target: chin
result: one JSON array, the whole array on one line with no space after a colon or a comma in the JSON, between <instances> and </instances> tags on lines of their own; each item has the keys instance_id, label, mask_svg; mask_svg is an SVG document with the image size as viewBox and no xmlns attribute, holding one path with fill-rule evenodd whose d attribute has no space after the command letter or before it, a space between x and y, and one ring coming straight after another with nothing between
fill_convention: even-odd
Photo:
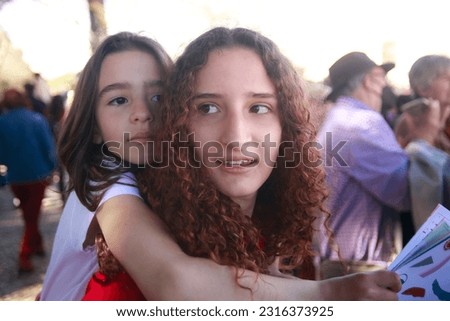
<instances>
[{"instance_id":1,"label":"chin","mask_svg":"<svg viewBox=\"0 0 450 321\"><path fill-rule=\"evenodd\" d=\"M232 188L222 188L218 186L219 191L221 192L235 201L237 200L241 200L250 199L256 197L257 192L260 186L252 188L251 186L246 186L230 185L234 187Z\"/></svg>"}]
</instances>

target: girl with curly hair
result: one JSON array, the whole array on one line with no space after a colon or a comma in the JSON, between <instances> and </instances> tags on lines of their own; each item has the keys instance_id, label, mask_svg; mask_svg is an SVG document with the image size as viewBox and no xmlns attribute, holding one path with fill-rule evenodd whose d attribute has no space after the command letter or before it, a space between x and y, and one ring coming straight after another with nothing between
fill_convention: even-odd
<instances>
[{"instance_id":1,"label":"girl with curly hair","mask_svg":"<svg viewBox=\"0 0 450 321\"><path fill-rule=\"evenodd\" d=\"M274 299L296 300L379 299L395 299L400 286L398 277L393 272L381 271L369 274L360 274L322 281L312 281L293 278L289 272L313 256L312 240L319 213L327 212L321 207L327 195L324 185L324 173L320 165L319 151L310 147L315 140L315 131L310 122L301 79L273 42L256 32L246 29L215 28L200 36L189 45L177 61L165 97L159 125L155 158L152 166L137 174L139 186L150 207L163 220L183 251L189 255L211 260L229 269L241 290L246 288L250 299L261 299L268 290L264 286L273 287ZM101 243L101 263L105 279L114 279L115 269L112 258L112 253L136 282L147 299L160 299L162 294L152 286L152 279L165 277L168 273L161 269L149 273L149 265L158 264L149 260L147 247L157 250L158 244L151 244L151 236L144 231L151 222L141 213L141 221L123 221L121 233L104 233L108 244ZM213 297L205 295L204 281L209 280L219 287L223 286L218 280L209 278L199 268L196 278L200 283L190 289L192 293L198 293L198 299L237 299L231 296ZM178 268L180 278L184 279L190 267L180 266L176 255L169 254L165 260ZM189 294L176 288L173 292L164 292L170 300L189 298ZM286 277L272 277L267 274Z\"/></svg>"},{"instance_id":2,"label":"girl with curly hair","mask_svg":"<svg viewBox=\"0 0 450 321\"><path fill-rule=\"evenodd\" d=\"M150 180L153 170L140 180L153 208L165 221L183 249L190 255L214 258L219 263L266 273L276 257L285 257L286 269L292 269L313 255L311 242L314 230L313 225L326 197L323 169L312 161L319 160L318 150L307 146L315 139L315 130L310 122L302 82L288 61L271 41L250 30L217 28L210 31L191 43L177 62L169 90L168 112L161 123L168 124L162 141L171 141L169 164Z\"/></svg>"}]
</instances>

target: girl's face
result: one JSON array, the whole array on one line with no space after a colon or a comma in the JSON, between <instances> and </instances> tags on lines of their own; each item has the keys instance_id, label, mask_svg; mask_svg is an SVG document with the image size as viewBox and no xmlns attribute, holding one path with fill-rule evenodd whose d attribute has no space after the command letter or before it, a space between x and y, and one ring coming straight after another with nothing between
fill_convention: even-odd
<instances>
[{"instance_id":1,"label":"girl's face","mask_svg":"<svg viewBox=\"0 0 450 321\"><path fill-rule=\"evenodd\" d=\"M239 47L234 47L214 51L209 54L208 62L198 73L189 125L196 143L197 154L208 169L212 179L220 191L231 198L240 205L245 213L251 215L257 192L270 175L277 157L282 132L276 91L274 85L268 76L259 56L251 50Z\"/></svg>"},{"instance_id":2,"label":"girl's face","mask_svg":"<svg viewBox=\"0 0 450 321\"><path fill-rule=\"evenodd\" d=\"M148 147L147 142L151 141L150 128L150 123L152 119L150 108L157 107L161 90L161 78L159 66L152 55L138 50L131 50L110 54L104 60L101 67L99 82L98 104L96 110L96 118L99 129L99 133L95 139L95 143L105 142L111 152L123 159L135 164L143 164L148 161Z\"/></svg>"}]
</instances>

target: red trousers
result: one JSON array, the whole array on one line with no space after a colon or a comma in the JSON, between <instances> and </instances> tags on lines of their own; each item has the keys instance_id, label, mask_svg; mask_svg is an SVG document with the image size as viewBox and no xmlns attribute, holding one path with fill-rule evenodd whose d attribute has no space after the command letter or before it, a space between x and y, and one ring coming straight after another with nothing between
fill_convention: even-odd
<instances>
[{"instance_id":1,"label":"red trousers","mask_svg":"<svg viewBox=\"0 0 450 321\"><path fill-rule=\"evenodd\" d=\"M22 209L22 213L25 226L20 252L20 257L28 257L38 251L42 251L42 237L39 228L39 224L40 210L45 191L48 184L46 180L25 184L12 184L11 187L14 194L20 201L20 208Z\"/></svg>"}]
</instances>

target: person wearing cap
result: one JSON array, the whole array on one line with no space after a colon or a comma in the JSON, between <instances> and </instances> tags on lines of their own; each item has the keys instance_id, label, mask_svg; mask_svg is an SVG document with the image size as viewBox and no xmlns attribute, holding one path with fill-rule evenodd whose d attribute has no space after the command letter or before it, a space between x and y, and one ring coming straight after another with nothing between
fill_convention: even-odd
<instances>
[{"instance_id":1,"label":"person wearing cap","mask_svg":"<svg viewBox=\"0 0 450 321\"><path fill-rule=\"evenodd\" d=\"M437 100L440 105L440 118L442 122L440 131L434 144L438 148L450 155L450 58L443 55L426 55L414 62L409 72L409 80L413 98L427 98Z\"/></svg>"},{"instance_id":2,"label":"person wearing cap","mask_svg":"<svg viewBox=\"0 0 450 321\"><path fill-rule=\"evenodd\" d=\"M386 268L401 250L402 245L400 213L410 209L410 202L408 178L408 156L397 142L393 131L381 114L383 88L387 85L386 73L395 67L393 63L378 65L362 52L352 52L337 60L329 69L329 84L331 91L327 99L334 103L326 117L318 135L318 140L324 151L324 158L330 194L328 205L331 215L331 225L334 235L331 241L323 233L319 236L320 258L320 274L323 279L354 272L377 270ZM333 242L338 246L339 254L334 251Z\"/></svg>"}]
</instances>

